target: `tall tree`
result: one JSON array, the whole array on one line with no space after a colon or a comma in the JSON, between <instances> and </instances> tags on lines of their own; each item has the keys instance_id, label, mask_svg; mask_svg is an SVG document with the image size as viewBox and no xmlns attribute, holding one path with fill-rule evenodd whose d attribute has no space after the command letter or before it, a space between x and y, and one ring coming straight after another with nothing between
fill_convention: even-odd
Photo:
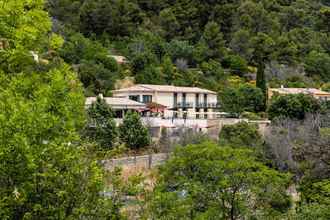
<instances>
[{"instance_id":1,"label":"tall tree","mask_svg":"<svg viewBox=\"0 0 330 220\"><path fill-rule=\"evenodd\" d=\"M234 149L206 142L201 144L193 145L177 148L171 158L160 170L160 180L154 191L154 195L148 203L149 210L148 217L152 219L230 219L275 217L276 215L286 211L290 205L290 200L285 192L288 182L288 175L280 173L265 166L257 161L250 151L245 149Z\"/></svg>"},{"instance_id":2,"label":"tall tree","mask_svg":"<svg viewBox=\"0 0 330 220\"><path fill-rule=\"evenodd\" d=\"M53 54L49 60L44 60L43 54L57 46L62 42L60 37L54 35L50 33L51 24L50 19L43 9L45 3L41 0L36 1L22 0L1 1L0 16L0 28L1 34L10 45L6 48L2 48L0 55L1 62L0 81L1 88L0 95L0 164L0 219L7 219L107 219L112 216L116 219L120 218L118 207L112 197L106 198L101 196L100 192L104 190L102 172L95 162L92 157L86 155L85 147L80 145L78 132L84 123L84 99L81 85L72 71Z\"/></svg>"}]
</instances>

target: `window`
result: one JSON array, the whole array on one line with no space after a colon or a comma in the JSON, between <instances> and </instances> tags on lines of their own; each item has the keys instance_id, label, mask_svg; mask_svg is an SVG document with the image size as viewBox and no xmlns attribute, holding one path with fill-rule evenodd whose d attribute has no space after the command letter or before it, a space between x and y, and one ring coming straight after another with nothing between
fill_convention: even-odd
<instances>
[{"instance_id":1,"label":"window","mask_svg":"<svg viewBox=\"0 0 330 220\"><path fill-rule=\"evenodd\" d=\"M199 108L199 94L196 94L195 97L195 107L198 108Z\"/></svg>"},{"instance_id":2,"label":"window","mask_svg":"<svg viewBox=\"0 0 330 220\"><path fill-rule=\"evenodd\" d=\"M129 98L131 100L138 102L140 101L139 95L130 95Z\"/></svg>"},{"instance_id":3,"label":"window","mask_svg":"<svg viewBox=\"0 0 330 220\"><path fill-rule=\"evenodd\" d=\"M183 93L182 96L182 103L184 107L186 104L186 93Z\"/></svg>"},{"instance_id":4,"label":"window","mask_svg":"<svg viewBox=\"0 0 330 220\"><path fill-rule=\"evenodd\" d=\"M151 103L152 101L152 95L143 95L143 99L142 102L145 103Z\"/></svg>"},{"instance_id":5,"label":"window","mask_svg":"<svg viewBox=\"0 0 330 220\"><path fill-rule=\"evenodd\" d=\"M177 93L174 93L173 98L173 106L176 107L177 105Z\"/></svg>"}]
</instances>

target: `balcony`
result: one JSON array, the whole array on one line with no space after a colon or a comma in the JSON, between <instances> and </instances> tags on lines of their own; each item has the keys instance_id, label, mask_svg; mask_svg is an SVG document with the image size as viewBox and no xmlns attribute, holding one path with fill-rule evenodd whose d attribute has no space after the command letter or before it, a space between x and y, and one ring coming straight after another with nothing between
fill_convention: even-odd
<instances>
[{"instance_id":1,"label":"balcony","mask_svg":"<svg viewBox=\"0 0 330 220\"><path fill-rule=\"evenodd\" d=\"M193 103L189 102L178 102L180 103L175 103L174 106L174 108L193 108Z\"/></svg>"},{"instance_id":2,"label":"balcony","mask_svg":"<svg viewBox=\"0 0 330 220\"><path fill-rule=\"evenodd\" d=\"M216 109L220 108L220 103L197 103L196 106L196 108L211 108Z\"/></svg>"}]
</instances>

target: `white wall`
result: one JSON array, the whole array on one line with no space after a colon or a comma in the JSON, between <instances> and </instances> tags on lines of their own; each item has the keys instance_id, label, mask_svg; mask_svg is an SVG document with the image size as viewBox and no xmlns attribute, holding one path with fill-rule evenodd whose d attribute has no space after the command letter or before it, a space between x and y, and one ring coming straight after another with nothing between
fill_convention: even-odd
<instances>
[{"instance_id":1,"label":"white wall","mask_svg":"<svg viewBox=\"0 0 330 220\"><path fill-rule=\"evenodd\" d=\"M152 95L152 101L157 103L168 107L169 108L173 108L174 98L174 93L172 92L121 92L123 93L118 93L114 94L114 97L122 97L129 98L130 95L140 95L140 101L142 101L142 96L145 95ZM195 116L196 98L196 93L186 93L186 101L187 103L191 103L193 104L193 108L189 108L188 111L188 117L193 117ZM215 94L207 94L207 103L217 103L217 95ZM169 110L165 111L165 117L173 117L173 112L174 111ZM182 93L177 93L177 101L178 103L182 103ZM204 95L203 93L199 93L199 103L204 103ZM214 110L212 109L208 109L208 112L212 112ZM203 112L203 110L200 111ZM200 116L203 117L203 115Z\"/></svg>"}]
</instances>

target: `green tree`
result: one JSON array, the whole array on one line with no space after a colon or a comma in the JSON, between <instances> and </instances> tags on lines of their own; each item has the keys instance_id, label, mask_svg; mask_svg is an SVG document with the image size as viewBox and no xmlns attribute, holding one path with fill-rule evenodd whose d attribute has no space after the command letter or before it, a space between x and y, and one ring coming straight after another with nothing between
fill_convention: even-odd
<instances>
[{"instance_id":1,"label":"green tree","mask_svg":"<svg viewBox=\"0 0 330 220\"><path fill-rule=\"evenodd\" d=\"M260 148L263 143L263 141L261 135L259 134L258 127L256 124L250 124L246 122L240 122L240 123L232 125L224 125L221 130L219 134L219 139L220 143L227 146L238 147L248 147L254 150L260 150L262 149L257 149L255 148Z\"/></svg>"},{"instance_id":2,"label":"green tree","mask_svg":"<svg viewBox=\"0 0 330 220\"><path fill-rule=\"evenodd\" d=\"M1 161L0 170L0 219L7 219L106 219L112 216L116 219L120 219L119 206L112 197L106 198L99 194L104 190L102 170L98 166L91 156L86 154L86 146L80 144L80 138L78 132L84 125L84 99L81 85L78 80L76 74L72 72L68 66L61 62L55 54L49 62L42 61L44 52L48 54L50 49L57 50L63 39L51 33L50 19L45 11L43 11L44 1L11 0L1 2L0 14L1 34L10 43L9 47L1 51L0 57L6 61L1 63L2 67L0 73L0 157ZM27 66L26 60L30 60Z\"/></svg>"},{"instance_id":3,"label":"green tree","mask_svg":"<svg viewBox=\"0 0 330 220\"><path fill-rule=\"evenodd\" d=\"M201 40L201 43L206 45L207 50L205 50L206 54L206 59L213 59L217 60L222 59L225 53L225 42L223 38L223 36L220 30L220 25L214 22L208 22L205 27L204 30Z\"/></svg>"},{"instance_id":4,"label":"green tree","mask_svg":"<svg viewBox=\"0 0 330 220\"><path fill-rule=\"evenodd\" d=\"M150 143L150 136L148 130L142 123L139 114L135 112L131 112L129 111L125 116L123 122L119 127L119 134L121 141L125 143L129 148L133 149L137 149L145 147L149 145Z\"/></svg>"},{"instance_id":5,"label":"green tree","mask_svg":"<svg viewBox=\"0 0 330 220\"><path fill-rule=\"evenodd\" d=\"M160 170L160 179L148 204L148 217L152 219L225 219L260 218L275 217L275 215L286 211L290 205L290 200L285 192L289 180L288 175L280 173L265 166L257 161L250 151L245 149L234 149L206 142L201 144L177 148L172 156Z\"/></svg>"},{"instance_id":6,"label":"green tree","mask_svg":"<svg viewBox=\"0 0 330 220\"><path fill-rule=\"evenodd\" d=\"M220 91L220 98L223 110L232 113L239 113L239 114L245 111L252 112L258 112L263 110L264 102L264 97L262 92L261 89L257 88L256 87L246 83L245 84L241 84L237 87L229 87L225 88L221 93Z\"/></svg>"},{"instance_id":7,"label":"green tree","mask_svg":"<svg viewBox=\"0 0 330 220\"><path fill-rule=\"evenodd\" d=\"M129 36L133 35L136 31L138 25L142 23L143 17L140 9L136 3L126 0L115 1L111 0L101 1L88 0L84 1L79 11L80 23L80 30L85 34L89 36L96 35L100 36L103 34L107 34L111 36Z\"/></svg>"},{"instance_id":8,"label":"green tree","mask_svg":"<svg viewBox=\"0 0 330 220\"><path fill-rule=\"evenodd\" d=\"M222 64L224 67L225 68L229 68L232 73L238 75L238 76L242 76L248 72L248 65L246 61L246 60L239 56L233 55L228 55L230 56L226 56L222 62Z\"/></svg>"},{"instance_id":9,"label":"green tree","mask_svg":"<svg viewBox=\"0 0 330 220\"><path fill-rule=\"evenodd\" d=\"M320 76L322 80L326 81L330 80L330 58L329 54L325 53L318 52L316 51L311 51L306 58L306 60L305 67L307 72L312 76Z\"/></svg>"},{"instance_id":10,"label":"green tree","mask_svg":"<svg viewBox=\"0 0 330 220\"><path fill-rule=\"evenodd\" d=\"M257 68L257 76L256 83L258 88L262 89L263 92L266 93L266 87L267 89L265 74L265 69L266 65L271 59L271 55L273 51L274 43L273 39L266 34L260 33L258 34L253 39L252 37L252 41L254 52L253 51L252 61L253 61Z\"/></svg>"},{"instance_id":11,"label":"green tree","mask_svg":"<svg viewBox=\"0 0 330 220\"><path fill-rule=\"evenodd\" d=\"M112 110L105 101L105 100L98 97L96 101L88 108L87 112L88 118L88 122L84 132L83 131L84 135L88 140L93 141L99 144L101 148L107 150L112 149L117 140L118 133L117 129L116 124L113 118L113 114Z\"/></svg>"},{"instance_id":12,"label":"green tree","mask_svg":"<svg viewBox=\"0 0 330 220\"><path fill-rule=\"evenodd\" d=\"M268 114L270 119L273 119L278 117L282 117L301 120L304 119L306 114L309 113L315 113L319 111L321 107L319 101L312 97L312 96L301 94L295 95L291 94L289 95L281 95L273 97L271 101L270 105L268 109Z\"/></svg>"}]
</instances>

